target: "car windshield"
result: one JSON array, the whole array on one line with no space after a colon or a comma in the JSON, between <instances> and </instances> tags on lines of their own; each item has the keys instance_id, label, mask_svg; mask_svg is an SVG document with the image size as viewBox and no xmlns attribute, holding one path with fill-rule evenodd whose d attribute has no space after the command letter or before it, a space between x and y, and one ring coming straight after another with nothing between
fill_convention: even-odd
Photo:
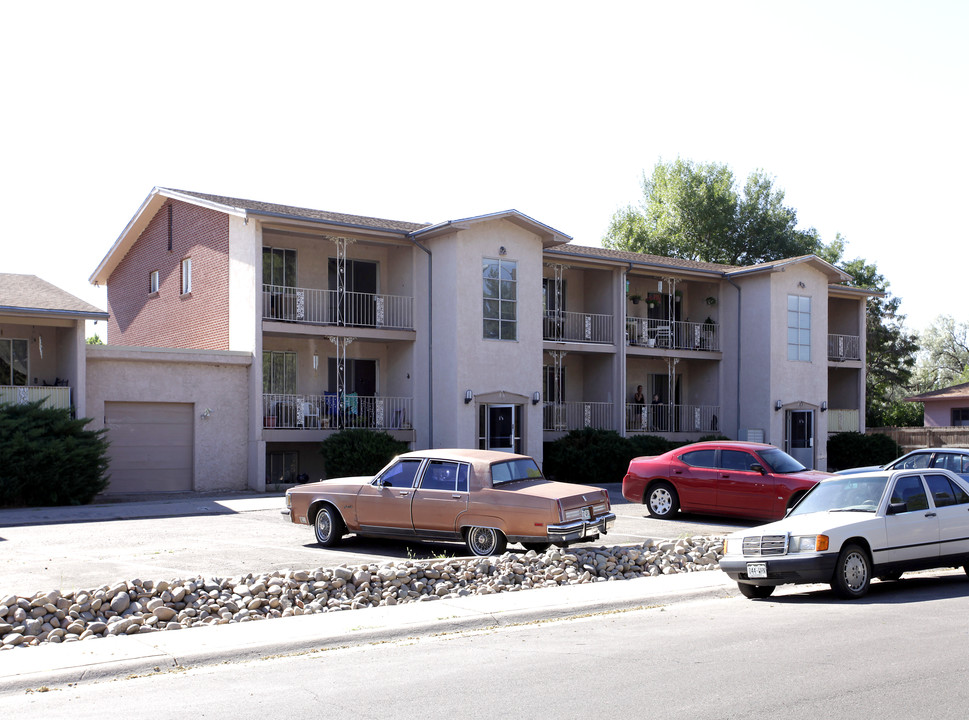
<instances>
[{"instance_id":1,"label":"car windshield","mask_svg":"<svg viewBox=\"0 0 969 720\"><path fill-rule=\"evenodd\" d=\"M786 453L776 448L770 448L759 452L763 460L768 463L771 469L776 473L791 473L800 472L808 469L798 461Z\"/></svg>"},{"instance_id":2,"label":"car windshield","mask_svg":"<svg viewBox=\"0 0 969 720\"><path fill-rule=\"evenodd\" d=\"M491 466L492 480L493 486L497 486L503 484L520 480L533 479L540 479L543 477L540 469L532 458L521 458L513 460L496 463Z\"/></svg>"},{"instance_id":3,"label":"car windshield","mask_svg":"<svg viewBox=\"0 0 969 720\"><path fill-rule=\"evenodd\" d=\"M887 484L888 476L873 476L861 478L854 476L841 476L823 481L810 490L791 512L791 516L819 512L875 512L879 505Z\"/></svg>"}]
</instances>

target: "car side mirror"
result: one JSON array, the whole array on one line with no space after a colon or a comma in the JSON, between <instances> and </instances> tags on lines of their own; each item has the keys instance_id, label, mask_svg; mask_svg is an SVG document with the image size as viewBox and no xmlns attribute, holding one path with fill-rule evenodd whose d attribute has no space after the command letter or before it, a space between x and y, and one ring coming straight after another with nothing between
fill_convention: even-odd
<instances>
[{"instance_id":1,"label":"car side mirror","mask_svg":"<svg viewBox=\"0 0 969 720\"><path fill-rule=\"evenodd\" d=\"M385 487L393 487L392 483L388 480L382 480L377 483L378 487L384 488Z\"/></svg>"},{"instance_id":2,"label":"car side mirror","mask_svg":"<svg viewBox=\"0 0 969 720\"><path fill-rule=\"evenodd\" d=\"M889 504L887 510L886 515L894 515L903 513L907 512L907 502L894 502Z\"/></svg>"},{"instance_id":3,"label":"car side mirror","mask_svg":"<svg viewBox=\"0 0 969 720\"><path fill-rule=\"evenodd\" d=\"M768 474L764 466L758 463L753 463L750 467L750 471L758 472L763 475Z\"/></svg>"}]
</instances>

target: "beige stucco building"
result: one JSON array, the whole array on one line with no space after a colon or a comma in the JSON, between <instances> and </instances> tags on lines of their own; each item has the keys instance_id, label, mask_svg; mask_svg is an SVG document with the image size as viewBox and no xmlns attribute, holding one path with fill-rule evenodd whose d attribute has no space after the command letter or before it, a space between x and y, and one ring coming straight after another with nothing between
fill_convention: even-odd
<instances>
[{"instance_id":1,"label":"beige stucco building","mask_svg":"<svg viewBox=\"0 0 969 720\"><path fill-rule=\"evenodd\" d=\"M542 460L543 444L575 428L593 427L691 440L712 434L771 442L813 467L826 467L825 440L830 431L865 429L865 302L869 292L847 286L847 275L813 255L742 269L575 245L567 235L514 210L430 225L383 220L156 187L89 278L108 287L110 346L89 350L86 404L109 426L113 409L128 434L132 454L147 441L189 445L191 458L164 478L144 476L144 490L158 483L169 489L259 488L323 475L318 443L344 426L382 429L415 447L488 447L520 451ZM173 418L169 442L158 429L160 417ZM137 474L124 481L125 491L138 490ZM632 400L640 384L647 401Z\"/></svg>"}]
</instances>

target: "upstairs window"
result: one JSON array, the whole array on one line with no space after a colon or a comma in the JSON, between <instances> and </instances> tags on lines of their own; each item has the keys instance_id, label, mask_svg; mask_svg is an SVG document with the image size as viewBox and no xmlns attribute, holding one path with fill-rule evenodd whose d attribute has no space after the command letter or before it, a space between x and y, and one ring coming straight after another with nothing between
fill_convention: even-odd
<instances>
[{"instance_id":1,"label":"upstairs window","mask_svg":"<svg viewBox=\"0 0 969 720\"><path fill-rule=\"evenodd\" d=\"M155 271L150 272L149 279L149 293L151 294L159 292L159 271L155 270Z\"/></svg>"},{"instance_id":2,"label":"upstairs window","mask_svg":"<svg viewBox=\"0 0 969 720\"><path fill-rule=\"evenodd\" d=\"M28 377L28 341L24 339L16 339L0 338L0 385L26 386Z\"/></svg>"},{"instance_id":3,"label":"upstairs window","mask_svg":"<svg viewBox=\"0 0 969 720\"><path fill-rule=\"evenodd\" d=\"M192 293L192 258L184 258L181 263L181 294L184 295Z\"/></svg>"},{"instance_id":4,"label":"upstairs window","mask_svg":"<svg viewBox=\"0 0 969 720\"><path fill-rule=\"evenodd\" d=\"M483 337L487 339L508 340L517 340L517 263L513 261L485 258L483 262Z\"/></svg>"},{"instance_id":5,"label":"upstairs window","mask_svg":"<svg viewBox=\"0 0 969 720\"><path fill-rule=\"evenodd\" d=\"M296 287L297 277L297 254L295 250L279 248L263 247L263 284L280 287Z\"/></svg>"},{"instance_id":6,"label":"upstairs window","mask_svg":"<svg viewBox=\"0 0 969 720\"><path fill-rule=\"evenodd\" d=\"M788 295L787 325L788 329L788 357L789 361L811 362L811 298L806 296Z\"/></svg>"}]
</instances>

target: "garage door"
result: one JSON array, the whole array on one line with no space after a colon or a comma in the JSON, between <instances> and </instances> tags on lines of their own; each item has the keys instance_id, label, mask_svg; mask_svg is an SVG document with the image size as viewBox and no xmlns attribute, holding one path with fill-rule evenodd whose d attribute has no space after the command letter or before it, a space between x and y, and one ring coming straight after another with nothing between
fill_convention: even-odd
<instances>
[{"instance_id":1,"label":"garage door","mask_svg":"<svg viewBox=\"0 0 969 720\"><path fill-rule=\"evenodd\" d=\"M110 442L110 483L106 493L173 492L193 491L193 405L180 403L153 403L105 402L105 424L108 431L107 438Z\"/></svg>"}]
</instances>

